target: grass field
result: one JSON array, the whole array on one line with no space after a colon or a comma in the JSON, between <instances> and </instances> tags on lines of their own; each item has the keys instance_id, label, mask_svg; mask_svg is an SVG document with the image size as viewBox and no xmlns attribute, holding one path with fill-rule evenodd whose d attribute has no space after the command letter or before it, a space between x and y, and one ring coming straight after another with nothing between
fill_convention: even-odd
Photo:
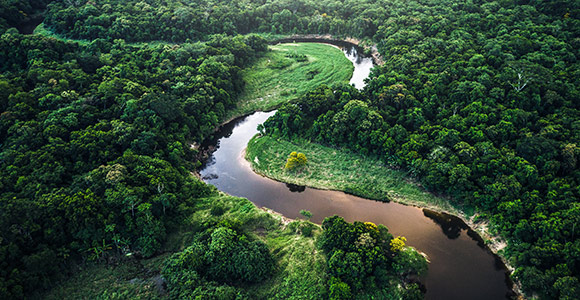
<instances>
[{"instance_id":1,"label":"grass field","mask_svg":"<svg viewBox=\"0 0 580 300\"><path fill-rule=\"evenodd\" d=\"M245 89L239 98L237 108L230 112L230 117L238 116L257 111L269 110L275 108L281 104L300 96L322 84L333 84L343 82L348 83L352 75L354 67L339 48L327 44L311 43L289 43L270 46L268 52L249 68L243 70L242 76L246 84Z\"/></svg>"},{"instance_id":2,"label":"grass field","mask_svg":"<svg viewBox=\"0 0 580 300\"><path fill-rule=\"evenodd\" d=\"M273 138L268 136L256 136L249 141L246 151L246 158L251 164L253 169L259 173L279 181L318 188L345 191L366 198L381 200L382 195L386 193L390 199L400 203L435 209L459 214L459 210L451 205L449 201L427 192L416 183L412 181L406 172L391 169L385 166L383 162L378 159L361 155L342 149L336 149L305 141L296 144L286 140ZM293 151L305 153L308 160L307 166L295 171L284 170L284 166L288 155Z\"/></svg>"}]
</instances>

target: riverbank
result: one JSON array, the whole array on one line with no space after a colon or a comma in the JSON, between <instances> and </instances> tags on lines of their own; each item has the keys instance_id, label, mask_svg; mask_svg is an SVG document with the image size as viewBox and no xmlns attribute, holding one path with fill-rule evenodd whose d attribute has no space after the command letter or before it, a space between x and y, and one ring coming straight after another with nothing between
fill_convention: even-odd
<instances>
[{"instance_id":1,"label":"riverbank","mask_svg":"<svg viewBox=\"0 0 580 300\"><path fill-rule=\"evenodd\" d=\"M366 187L370 190L357 189L356 196L378 200L392 200L403 204L416 206L456 214L462 212L457 208L452 206L447 199L443 199L423 190L419 184L410 179L406 172L390 169L380 160L367 157L346 150L336 149L305 141L299 143L295 143L282 139L278 139L267 136L256 136L249 141L245 156L251 164L253 170L267 177L288 183L313 187L318 189L335 190L348 192L354 190L358 187ZM286 159L291 151L303 152L309 161L304 168L293 171L284 170ZM380 199L385 192L388 199Z\"/></svg>"},{"instance_id":2,"label":"riverbank","mask_svg":"<svg viewBox=\"0 0 580 300\"><path fill-rule=\"evenodd\" d=\"M270 40L272 44L281 43L295 42L320 43L326 43L335 44L341 46L354 46L360 48L364 53L368 54L372 57L374 65L383 65L384 61L376 46L376 45L361 41L360 39L349 37L342 38L338 37L328 34L320 35L322 34L296 34L294 35L278 37L265 37Z\"/></svg>"},{"instance_id":3,"label":"riverbank","mask_svg":"<svg viewBox=\"0 0 580 300\"><path fill-rule=\"evenodd\" d=\"M507 260L502 251L506 244L503 238L490 232L488 222L480 219L472 210L467 210L461 207L451 205L450 199L438 197L424 190L420 184L410 179L406 172L391 169L378 159L364 156L346 150L336 149L305 141L294 143L286 140L256 135L249 142L244 156L256 173L278 181L326 190L335 190L349 192L353 186L372 187L369 192L365 194L365 189L359 189L357 196L365 198L376 198L377 192L385 191L392 201L457 216L481 237L486 247L500 258L511 273L514 269ZM304 168L294 171L288 171L283 168L288 156L291 151L301 152L306 155L308 162ZM516 293L521 294L515 286Z\"/></svg>"}]
</instances>

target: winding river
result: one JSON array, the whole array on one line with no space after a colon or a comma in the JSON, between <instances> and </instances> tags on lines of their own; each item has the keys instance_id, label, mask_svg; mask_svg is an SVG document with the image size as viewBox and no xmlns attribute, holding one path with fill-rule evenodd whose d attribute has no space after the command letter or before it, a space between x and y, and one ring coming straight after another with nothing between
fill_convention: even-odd
<instances>
[{"instance_id":1,"label":"winding river","mask_svg":"<svg viewBox=\"0 0 580 300\"><path fill-rule=\"evenodd\" d=\"M257 133L256 127L276 112L257 112L251 115L233 121L223 126L216 135L216 139L207 143L217 148L200 172L206 182L229 194L247 198L260 207L267 207L290 218L297 218L301 209L310 210L313 214L312 222L321 223L326 216L339 215L350 221L369 221L387 226L394 236L405 236L408 240L407 244L427 254L430 261L428 274L421 280L426 288L426 299L505 299L512 295L506 269L499 259L484 246L480 238L459 219L455 217L396 203L384 203L365 199L346 194L342 192L321 190L286 184L263 177L253 172L249 163L243 158L243 153L249 139ZM342 49L355 66L352 82L358 88L362 88L372 66L372 59L359 56L355 48Z\"/></svg>"}]
</instances>

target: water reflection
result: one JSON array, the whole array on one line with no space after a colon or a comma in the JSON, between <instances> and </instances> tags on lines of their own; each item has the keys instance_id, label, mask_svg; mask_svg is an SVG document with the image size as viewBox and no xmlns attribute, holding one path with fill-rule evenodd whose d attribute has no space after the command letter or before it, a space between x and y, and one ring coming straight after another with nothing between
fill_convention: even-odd
<instances>
[{"instance_id":1,"label":"water reflection","mask_svg":"<svg viewBox=\"0 0 580 300\"><path fill-rule=\"evenodd\" d=\"M346 57L354 64L355 70L349 84L353 84L357 89L362 89L366 85L365 80L369 77L371 69L374 66L372 58L361 55L360 49L354 46L343 46L342 49Z\"/></svg>"},{"instance_id":2,"label":"water reflection","mask_svg":"<svg viewBox=\"0 0 580 300\"><path fill-rule=\"evenodd\" d=\"M437 212L427 209L422 209L425 216L431 219L440 226L444 234L450 239L454 239L458 238L463 230L470 229L462 220L457 217L444 213Z\"/></svg>"},{"instance_id":3,"label":"water reflection","mask_svg":"<svg viewBox=\"0 0 580 300\"><path fill-rule=\"evenodd\" d=\"M288 188L290 192L295 192L300 193L305 191L306 187L306 186L297 185L289 183L286 183L286 187Z\"/></svg>"}]
</instances>

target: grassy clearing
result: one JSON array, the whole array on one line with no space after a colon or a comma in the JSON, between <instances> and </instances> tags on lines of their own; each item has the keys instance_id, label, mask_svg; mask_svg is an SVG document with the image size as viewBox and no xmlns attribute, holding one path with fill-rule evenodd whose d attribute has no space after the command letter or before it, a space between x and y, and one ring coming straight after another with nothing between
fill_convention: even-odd
<instances>
[{"instance_id":1,"label":"grassy clearing","mask_svg":"<svg viewBox=\"0 0 580 300\"><path fill-rule=\"evenodd\" d=\"M272 109L283 103L298 97L322 84L333 84L343 82L348 83L355 67L351 63L338 48L327 44L309 43L289 43L270 46L270 50L251 67L243 70L243 78L246 83L245 89L239 97L237 108L230 112L230 117L238 116L260 110L267 110Z\"/></svg>"},{"instance_id":2,"label":"grassy clearing","mask_svg":"<svg viewBox=\"0 0 580 300\"><path fill-rule=\"evenodd\" d=\"M153 258L144 260L130 259L122 259L119 264L109 265L99 264L83 266L83 270L79 271L44 295L39 298L46 299L163 299L168 297L158 288L159 276L165 259L190 245L196 234L210 225L222 222L236 222L253 238L263 240L272 252L277 262L277 270L271 278L261 283L243 287L253 299L323 299L325 292L325 269L326 264L323 254L316 249L315 240L321 233L321 227L304 220L289 220L273 212L260 209L246 199L224 195L194 200L189 207L188 215L180 231L174 233L169 237L161 254ZM305 236L300 229L306 226L314 228L311 236ZM215 207L224 212L216 216Z\"/></svg>"},{"instance_id":3,"label":"grassy clearing","mask_svg":"<svg viewBox=\"0 0 580 300\"><path fill-rule=\"evenodd\" d=\"M450 202L425 191L416 183L410 180L407 173L387 168L383 162L375 158L363 156L343 149L336 149L305 141L296 143L281 139L277 139L267 136L256 136L249 141L246 151L246 158L251 164L253 169L259 173L279 181L323 189L346 191L356 190L358 196L377 199L377 194L385 193L396 202L450 212L455 214L459 213L458 209L452 206ZM284 167L287 157L292 151L303 152L309 161L304 168L296 171L286 171ZM364 190L356 187L361 187L372 187Z\"/></svg>"}]
</instances>

